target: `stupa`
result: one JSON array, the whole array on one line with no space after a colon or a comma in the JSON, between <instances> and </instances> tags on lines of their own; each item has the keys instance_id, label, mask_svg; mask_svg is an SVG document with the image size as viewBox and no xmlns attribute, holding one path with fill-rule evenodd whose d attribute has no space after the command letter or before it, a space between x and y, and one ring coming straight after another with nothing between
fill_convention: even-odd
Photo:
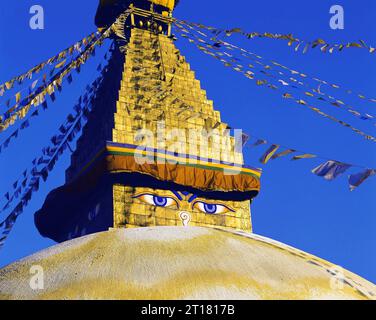
<instances>
[{"instance_id":1,"label":"stupa","mask_svg":"<svg viewBox=\"0 0 376 320\"><path fill-rule=\"evenodd\" d=\"M115 49L93 107L66 172L66 184L49 194L42 208L35 215L35 223L41 235L53 239L59 244L10 265L0 270L0 299L337 299L374 299L376 295L375 285L346 270L339 272L335 265L294 248L252 233L251 203L260 190L261 169L245 166L239 142L214 108L186 60L175 46L171 31L172 13L178 2L171 0L101 0L96 17L97 28L107 28L127 9L132 8L124 29L124 39L115 39ZM33 290L30 285L30 268L35 265L43 268L44 285L42 290Z\"/></svg>"}]
</instances>

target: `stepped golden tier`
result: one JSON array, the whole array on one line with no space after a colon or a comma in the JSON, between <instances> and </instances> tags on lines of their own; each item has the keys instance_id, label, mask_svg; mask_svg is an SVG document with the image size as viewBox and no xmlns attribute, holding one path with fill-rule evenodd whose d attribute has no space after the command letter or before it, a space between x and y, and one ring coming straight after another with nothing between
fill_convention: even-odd
<instances>
[{"instance_id":1,"label":"stepped golden tier","mask_svg":"<svg viewBox=\"0 0 376 320\"><path fill-rule=\"evenodd\" d=\"M175 1L131 1L132 12L121 31L114 39L116 45L86 124L66 172L66 184L50 193L41 209L35 215L35 223L41 235L62 243L0 269L0 299L333 299L375 299L376 287L363 279L330 263L296 249L252 233L250 204L260 190L261 169L245 166L238 138L229 134L228 126L214 108L186 60L175 46L170 24ZM97 27L102 28L113 23L118 15L129 7L130 1L100 1L96 19ZM33 265L43 268L44 290L32 290L30 286L30 269Z\"/></svg>"}]
</instances>

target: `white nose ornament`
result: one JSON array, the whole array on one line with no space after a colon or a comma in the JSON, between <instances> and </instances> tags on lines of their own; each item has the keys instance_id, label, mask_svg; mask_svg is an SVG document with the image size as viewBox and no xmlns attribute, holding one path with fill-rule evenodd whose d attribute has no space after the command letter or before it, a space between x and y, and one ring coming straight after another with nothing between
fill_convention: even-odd
<instances>
[{"instance_id":1,"label":"white nose ornament","mask_svg":"<svg viewBox=\"0 0 376 320\"><path fill-rule=\"evenodd\" d=\"M188 226L190 221L191 221L191 217L189 213L184 211L179 214L181 215L179 215L182 222L183 226L187 227Z\"/></svg>"}]
</instances>

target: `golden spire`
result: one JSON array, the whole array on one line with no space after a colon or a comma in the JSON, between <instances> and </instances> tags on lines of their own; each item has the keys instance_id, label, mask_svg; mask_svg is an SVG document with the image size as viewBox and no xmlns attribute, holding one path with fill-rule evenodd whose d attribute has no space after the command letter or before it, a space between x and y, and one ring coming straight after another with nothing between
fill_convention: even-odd
<instances>
[{"instance_id":1,"label":"golden spire","mask_svg":"<svg viewBox=\"0 0 376 320\"><path fill-rule=\"evenodd\" d=\"M100 0L98 8L95 19L95 22L98 27L105 27L111 25L115 21L118 16L132 5L138 8L146 10L150 10L151 3L154 7L154 11L161 13L166 12L171 12L178 4L180 0Z\"/></svg>"}]
</instances>

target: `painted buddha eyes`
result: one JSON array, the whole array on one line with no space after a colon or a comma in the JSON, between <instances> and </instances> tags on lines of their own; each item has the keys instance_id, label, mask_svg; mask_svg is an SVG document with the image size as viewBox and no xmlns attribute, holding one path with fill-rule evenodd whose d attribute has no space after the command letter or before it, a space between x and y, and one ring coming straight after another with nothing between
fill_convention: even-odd
<instances>
[{"instance_id":1,"label":"painted buddha eyes","mask_svg":"<svg viewBox=\"0 0 376 320\"><path fill-rule=\"evenodd\" d=\"M141 194L133 197L138 199L147 204L152 205L158 207L169 208L167 207L177 206L179 209L179 203L177 199L170 197L164 196L160 196L153 194ZM221 214L229 212L234 212L234 210L230 208L225 205L217 203L212 203L201 201L196 201L191 204L192 209L195 209L203 213L210 214Z\"/></svg>"},{"instance_id":2,"label":"painted buddha eyes","mask_svg":"<svg viewBox=\"0 0 376 320\"><path fill-rule=\"evenodd\" d=\"M200 201L196 201L193 205L193 208L197 209L202 212L204 213L211 214L221 214L226 213L230 211L234 212L235 211L231 209L224 205L218 204L208 203Z\"/></svg>"},{"instance_id":3,"label":"painted buddha eyes","mask_svg":"<svg viewBox=\"0 0 376 320\"><path fill-rule=\"evenodd\" d=\"M177 202L174 198L168 197L159 196L151 194L142 194L134 197L132 198L137 198L146 203L154 206L161 207L170 207L174 205L179 206Z\"/></svg>"}]
</instances>

